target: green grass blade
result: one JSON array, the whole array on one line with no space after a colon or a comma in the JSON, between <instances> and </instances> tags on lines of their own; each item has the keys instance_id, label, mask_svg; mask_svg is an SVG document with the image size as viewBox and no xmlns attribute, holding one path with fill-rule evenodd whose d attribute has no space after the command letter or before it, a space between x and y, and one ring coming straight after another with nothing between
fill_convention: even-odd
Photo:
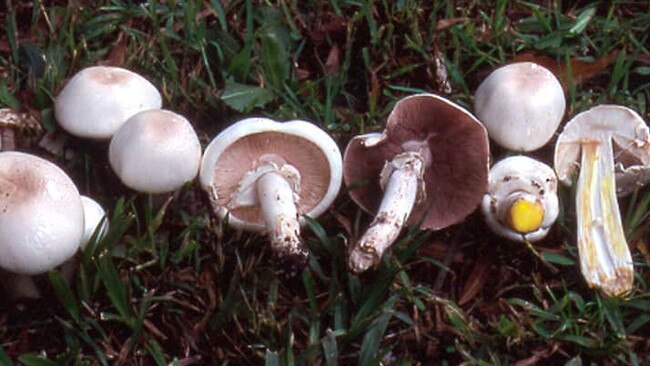
<instances>
[{"instance_id":1,"label":"green grass blade","mask_svg":"<svg viewBox=\"0 0 650 366\"><path fill-rule=\"evenodd\" d=\"M1 346L0 348L0 366L14 366L13 362L11 360Z\"/></svg>"},{"instance_id":2,"label":"green grass blade","mask_svg":"<svg viewBox=\"0 0 650 366\"><path fill-rule=\"evenodd\" d=\"M265 360L265 366L279 366L281 365L280 358L277 352L273 352L273 351L268 350L266 351Z\"/></svg>"},{"instance_id":3,"label":"green grass blade","mask_svg":"<svg viewBox=\"0 0 650 366\"><path fill-rule=\"evenodd\" d=\"M392 312L388 311L381 315L373 322L364 336L363 339L360 351L359 360L357 364L360 366L377 366L382 356L378 354L380 346L389 322L392 317Z\"/></svg>"},{"instance_id":4,"label":"green grass blade","mask_svg":"<svg viewBox=\"0 0 650 366\"><path fill-rule=\"evenodd\" d=\"M61 274L55 270L47 272L54 291L60 302L76 323L79 323L81 315L78 302L72 290Z\"/></svg>"},{"instance_id":5,"label":"green grass blade","mask_svg":"<svg viewBox=\"0 0 650 366\"><path fill-rule=\"evenodd\" d=\"M26 354L19 357L18 360L25 366L58 366L58 363L49 360L41 357L35 354Z\"/></svg>"}]
</instances>

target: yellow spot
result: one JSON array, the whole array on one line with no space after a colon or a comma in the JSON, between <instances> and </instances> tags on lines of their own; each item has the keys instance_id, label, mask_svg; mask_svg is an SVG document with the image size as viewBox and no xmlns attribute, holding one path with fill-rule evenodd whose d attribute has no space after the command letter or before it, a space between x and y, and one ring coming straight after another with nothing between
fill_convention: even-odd
<instances>
[{"instance_id":1,"label":"yellow spot","mask_svg":"<svg viewBox=\"0 0 650 366\"><path fill-rule=\"evenodd\" d=\"M536 201L532 202L528 200L519 198L513 203L508 213L508 223L511 228L512 229L520 233L525 233L532 232L540 228L544 217L544 209L541 203Z\"/></svg>"}]
</instances>

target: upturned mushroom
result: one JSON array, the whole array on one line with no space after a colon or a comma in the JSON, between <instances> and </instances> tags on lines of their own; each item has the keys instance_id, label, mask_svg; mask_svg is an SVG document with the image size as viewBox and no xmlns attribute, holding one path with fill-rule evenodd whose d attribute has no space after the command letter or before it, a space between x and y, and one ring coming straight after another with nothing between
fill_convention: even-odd
<instances>
[{"instance_id":1,"label":"upturned mushroom","mask_svg":"<svg viewBox=\"0 0 650 366\"><path fill-rule=\"evenodd\" d=\"M520 151L532 151L538 149L549 141L559 126L565 111L565 97L561 84L549 70L537 64L529 62L507 64L492 72L480 85L475 93L474 107L477 116L487 129L489 137L501 146L511 150Z\"/></svg>"},{"instance_id":2,"label":"upturned mushroom","mask_svg":"<svg viewBox=\"0 0 650 366\"><path fill-rule=\"evenodd\" d=\"M13 282L10 286L18 290L17 296L31 296L34 289L29 276L41 274L58 266L74 256L82 242L84 229L84 214L79 192L70 178L57 166L41 158L21 152L0 152L0 268L10 273L3 280Z\"/></svg>"},{"instance_id":3,"label":"upturned mushroom","mask_svg":"<svg viewBox=\"0 0 650 366\"><path fill-rule=\"evenodd\" d=\"M511 240L523 242L527 241L532 242L540 240L545 237L557 218L559 211L557 192L557 178L552 168L541 162L525 156L512 156L498 162L490 169L489 176L488 191L483 197L481 207L487 224L495 233Z\"/></svg>"},{"instance_id":4,"label":"upturned mushroom","mask_svg":"<svg viewBox=\"0 0 650 366\"><path fill-rule=\"evenodd\" d=\"M99 139L109 139L126 120L137 113L145 110L161 108L162 102L161 96L157 89L145 78L131 71L119 67L99 66L93 66L81 70L70 79L55 99L55 113L58 123L67 131L73 135L84 138Z\"/></svg>"},{"instance_id":5,"label":"upturned mushroom","mask_svg":"<svg viewBox=\"0 0 650 366\"><path fill-rule=\"evenodd\" d=\"M488 165L488 139L484 126L466 110L446 99L432 94L418 94L400 100L389 115L385 130L381 133L371 133L357 136L350 141L344 153L344 180L348 187L359 186L350 191L351 198L364 210L376 216L365 233L356 243L350 254L349 265L356 272L361 272L378 263L384 252L396 239L405 224L419 225L422 229L442 229L461 221L477 207L487 187Z\"/></svg>"},{"instance_id":6,"label":"upturned mushroom","mask_svg":"<svg viewBox=\"0 0 650 366\"><path fill-rule=\"evenodd\" d=\"M630 251L624 234L616 195L617 189L617 180L615 174L620 174L621 179L632 179L624 176L626 171L637 172L650 161L650 133L642 118L634 111L626 107L614 105L599 105L577 115L567 123L556 143L554 165L559 180L568 185L572 184L572 177L579 167L576 194L577 241L581 271L589 286L598 289L608 296L624 296L633 289L634 269ZM634 181L639 184L643 183L637 175ZM632 168L634 164L640 169Z\"/></svg>"},{"instance_id":7,"label":"upturned mushroom","mask_svg":"<svg viewBox=\"0 0 650 366\"><path fill-rule=\"evenodd\" d=\"M128 119L117 131L109 143L109 162L114 171L125 185L137 191L152 194L157 194L170 192L179 188L185 183L194 179L198 174L201 157L201 146L195 131L189 121L182 116L167 110L158 109L140 112Z\"/></svg>"},{"instance_id":8,"label":"upturned mushroom","mask_svg":"<svg viewBox=\"0 0 650 366\"><path fill-rule=\"evenodd\" d=\"M200 171L200 183L207 193L217 215L222 218L227 217L228 223L236 228L251 231L266 232L270 238L272 247L279 257L284 257L303 264L308 252L300 236L300 226L304 222L303 215L312 218L318 217L330 206L339 191L342 179L341 156L338 146L328 134L311 123L299 120L278 122L265 118L247 118L232 125L219 134L205 150Z\"/></svg>"}]
</instances>

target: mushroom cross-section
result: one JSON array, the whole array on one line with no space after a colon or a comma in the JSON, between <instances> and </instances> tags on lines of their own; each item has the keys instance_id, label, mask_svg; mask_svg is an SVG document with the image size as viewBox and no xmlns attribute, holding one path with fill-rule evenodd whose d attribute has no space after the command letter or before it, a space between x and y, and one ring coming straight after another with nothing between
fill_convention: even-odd
<instances>
[{"instance_id":1,"label":"mushroom cross-section","mask_svg":"<svg viewBox=\"0 0 650 366\"><path fill-rule=\"evenodd\" d=\"M58 122L66 131L78 137L98 139L109 139L125 121L136 113L150 109L159 109L162 104L161 96L157 89L145 78L131 71L119 67L99 66L93 66L81 70L70 79L55 99L55 114Z\"/></svg>"},{"instance_id":2,"label":"mushroom cross-section","mask_svg":"<svg viewBox=\"0 0 650 366\"><path fill-rule=\"evenodd\" d=\"M301 214L315 219L330 206L339 191L342 179L341 153L333 139L325 132L309 122L297 120L282 123L265 118L247 118L232 125L219 134L205 150L200 171L200 181L203 188L208 194L216 213L221 217L227 217L229 224L239 229L254 231L267 231L273 248L280 258L287 256L302 263L307 258L307 251L300 237Z\"/></svg>"},{"instance_id":3,"label":"mushroom cross-section","mask_svg":"<svg viewBox=\"0 0 650 366\"><path fill-rule=\"evenodd\" d=\"M642 118L635 112L627 107L612 105L599 105L579 114L567 123L556 143L554 165L559 180L568 185L572 184L572 177L579 166L576 195L577 241L582 273L590 287L598 288L607 296L624 296L632 290L634 277L634 270L630 251L624 235L616 194L616 186L615 167L631 161L641 164L650 161L650 133ZM619 172L623 174L625 167L621 167Z\"/></svg>"},{"instance_id":4,"label":"mushroom cross-section","mask_svg":"<svg viewBox=\"0 0 650 366\"><path fill-rule=\"evenodd\" d=\"M489 175L488 192L484 195L481 207L487 224L495 233L514 241L538 241L545 237L558 216L559 208L557 193L557 178L552 168L545 164L534 159L524 156L512 156L498 162L490 170Z\"/></svg>"},{"instance_id":5,"label":"mushroom cross-section","mask_svg":"<svg viewBox=\"0 0 650 366\"><path fill-rule=\"evenodd\" d=\"M565 97L561 84L550 70L531 62L521 62L505 65L495 70L482 82L476 91L474 106L476 114L480 121L485 124L490 138L500 145L508 149L518 151L530 151L538 149L549 141L559 126L565 111Z\"/></svg>"},{"instance_id":6,"label":"mushroom cross-section","mask_svg":"<svg viewBox=\"0 0 650 366\"><path fill-rule=\"evenodd\" d=\"M406 223L416 224L425 229L441 229L460 222L476 208L487 188L488 164L488 141L486 131L482 124L466 110L446 99L432 94L419 94L404 98L397 103L389 116L384 133L373 133L357 136L350 141L344 153L344 179L353 200L365 211L377 214L366 232L358 241L352 250L349 261L350 267L358 273L378 263L385 250L393 243Z\"/></svg>"},{"instance_id":7,"label":"mushroom cross-section","mask_svg":"<svg viewBox=\"0 0 650 366\"><path fill-rule=\"evenodd\" d=\"M0 157L0 267L15 274L28 275L40 274L60 265L76 253L82 241L84 226L84 214L79 192L70 178L57 166L39 157L19 152L1 152Z\"/></svg>"}]
</instances>

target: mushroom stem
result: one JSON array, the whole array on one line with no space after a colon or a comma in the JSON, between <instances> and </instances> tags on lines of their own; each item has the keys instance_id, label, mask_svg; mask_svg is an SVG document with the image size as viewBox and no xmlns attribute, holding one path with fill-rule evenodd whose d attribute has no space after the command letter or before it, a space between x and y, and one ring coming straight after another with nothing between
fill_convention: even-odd
<instances>
[{"instance_id":1,"label":"mushroom stem","mask_svg":"<svg viewBox=\"0 0 650 366\"><path fill-rule=\"evenodd\" d=\"M395 241L414 207L418 194L421 189L421 182L424 171L424 161L420 153L408 152L396 156L387 164L393 168L385 186L384 194L380 207L373 221L365 233L358 241L350 254L349 265L354 272L361 272L378 263L386 249Z\"/></svg>"},{"instance_id":2,"label":"mushroom stem","mask_svg":"<svg viewBox=\"0 0 650 366\"><path fill-rule=\"evenodd\" d=\"M300 260L306 259L308 253L300 237L300 227L299 218L292 188L290 184L281 174L272 171L264 174L258 178L256 186L258 196L264 221L271 240L272 247L280 257L290 256Z\"/></svg>"},{"instance_id":3,"label":"mushroom stem","mask_svg":"<svg viewBox=\"0 0 650 366\"><path fill-rule=\"evenodd\" d=\"M0 151L12 151L16 149L15 132L13 128L9 127L0 128Z\"/></svg>"},{"instance_id":4,"label":"mushroom stem","mask_svg":"<svg viewBox=\"0 0 650 366\"><path fill-rule=\"evenodd\" d=\"M630 251L624 235L616 194L613 151L611 139L600 142L582 142L581 147L581 164L576 195L577 219L577 238L581 268L582 273L590 286L598 289L608 296L624 296L632 290L634 277L634 271Z\"/></svg>"},{"instance_id":5,"label":"mushroom stem","mask_svg":"<svg viewBox=\"0 0 650 366\"><path fill-rule=\"evenodd\" d=\"M31 275L17 274L5 271L0 271L2 278L1 283L5 293L11 302L21 299L38 299L42 297L42 293Z\"/></svg>"}]
</instances>

